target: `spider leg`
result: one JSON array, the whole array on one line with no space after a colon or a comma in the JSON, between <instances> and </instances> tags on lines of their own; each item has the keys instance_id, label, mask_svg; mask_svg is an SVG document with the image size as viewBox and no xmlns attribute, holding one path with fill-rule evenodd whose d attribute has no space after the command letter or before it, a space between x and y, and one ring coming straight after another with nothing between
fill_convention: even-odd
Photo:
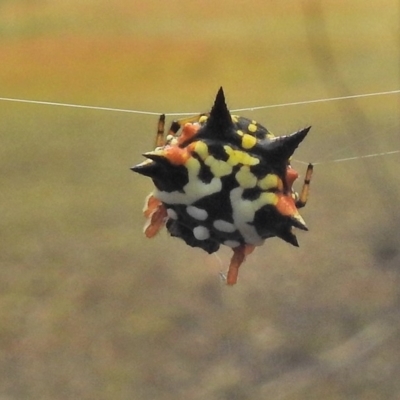
<instances>
[{"instance_id":1,"label":"spider leg","mask_svg":"<svg viewBox=\"0 0 400 400\"><path fill-rule=\"evenodd\" d=\"M167 135L169 136L170 135L175 136L179 129L183 127L185 124L190 123L198 122L201 117L202 116L206 114L200 114L198 115L173 121Z\"/></svg>"},{"instance_id":2,"label":"spider leg","mask_svg":"<svg viewBox=\"0 0 400 400\"><path fill-rule=\"evenodd\" d=\"M296 202L296 206L297 208L301 208L305 206L307 202L309 194L311 178L312 178L313 169L313 165L310 163L307 168L306 174L301 192L299 197Z\"/></svg>"},{"instance_id":3,"label":"spider leg","mask_svg":"<svg viewBox=\"0 0 400 400\"><path fill-rule=\"evenodd\" d=\"M158 126L155 144L156 147L160 147L164 146L165 143L164 138L165 117L165 116L165 114L160 115L158 125Z\"/></svg>"},{"instance_id":4,"label":"spider leg","mask_svg":"<svg viewBox=\"0 0 400 400\"><path fill-rule=\"evenodd\" d=\"M233 249L233 253L227 274L226 281L227 285L233 286L232 285L236 284L239 270L239 268L244 261L246 256L254 250L255 246L246 244L243 244Z\"/></svg>"},{"instance_id":5,"label":"spider leg","mask_svg":"<svg viewBox=\"0 0 400 400\"><path fill-rule=\"evenodd\" d=\"M167 137L171 135L175 138L176 133L187 123L197 122L202 115L205 115L200 113L200 115L187 118L174 121L172 123L167 135ZM155 147L161 147L165 146L165 114L161 114L159 118L158 122L156 138L155 143Z\"/></svg>"},{"instance_id":6,"label":"spider leg","mask_svg":"<svg viewBox=\"0 0 400 400\"><path fill-rule=\"evenodd\" d=\"M147 237L150 238L154 237L165 224L167 217L167 212L165 207L162 202L157 199L151 194L147 197L144 210L144 214L147 219L146 223L144 227L144 232Z\"/></svg>"}]
</instances>

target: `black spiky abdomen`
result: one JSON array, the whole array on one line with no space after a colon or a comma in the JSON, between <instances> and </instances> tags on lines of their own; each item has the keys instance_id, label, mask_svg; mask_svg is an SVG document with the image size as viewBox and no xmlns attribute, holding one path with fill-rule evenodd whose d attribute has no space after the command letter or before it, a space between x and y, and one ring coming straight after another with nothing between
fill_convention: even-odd
<instances>
[{"instance_id":1,"label":"black spiky abdomen","mask_svg":"<svg viewBox=\"0 0 400 400\"><path fill-rule=\"evenodd\" d=\"M195 134L178 136L167 146L145 154L151 161L134 167L135 171L151 177L156 187L153 196L161 201L166 210L167 219L166 226L172 236L179 237L192 247L199 247L210 253L215 252L221 244L234 248L243 245L260 245L269 237L277 236L296 246L297 241L292 231L293 226L306 229L305 225L298 213L293 200L292 183L286 179L289 159L298 145L305 137L309 128L302 130L291 135L276 138L265 128L256 122L242 117L231 115L226 106L222 90L220 90L209 116L200 116L195 130L193 124L187 132Z\"/></svg>"}]
</instances>

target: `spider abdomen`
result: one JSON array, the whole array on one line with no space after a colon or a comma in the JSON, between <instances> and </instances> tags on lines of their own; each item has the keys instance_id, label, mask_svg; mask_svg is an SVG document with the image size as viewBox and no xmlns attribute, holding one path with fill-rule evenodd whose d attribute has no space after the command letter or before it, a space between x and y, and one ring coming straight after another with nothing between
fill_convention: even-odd
<instances>
[{"instance_id":1,"label":"spider abdomen","mask_svg":"<svg viewBox=\"0 0 400 400\"><path fill-rule=\"evenodd\" d=\"M191 119L179 130L180 124L176 123L171 128L166 144L144 155L148 160L132 168L136 172L151 177L155 186L145 212L149 219L145 232L149 237L159 230L164 223L172 236L181 238L191 247L199 247L210 253L217 251L221 244L235 249L231 265L241 263L248 249L262 245L266 239L275 236L297 246L297 239L292 231L293 227L308 230L298 211L296 202L299 197L291 187L298 174L290 166L289 159L299 144L307 135L309 127L287 136L275 137L263 126L254 121L230 114L226 106L223 93L221 88L210 114ZM307 196L303 196L301 205L305 204Z\"/></svg>"}]
</instances>

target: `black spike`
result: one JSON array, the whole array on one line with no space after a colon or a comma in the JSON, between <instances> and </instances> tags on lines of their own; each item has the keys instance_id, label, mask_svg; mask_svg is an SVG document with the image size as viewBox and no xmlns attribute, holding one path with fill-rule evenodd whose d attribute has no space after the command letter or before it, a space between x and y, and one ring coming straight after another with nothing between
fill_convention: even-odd
<instances>
[{"instance_id":1,"label":"black spike","mask_svg":"<svg viewBox=\"0 0 400 400\"><path fill-rule=\"evenodd\" d=\"M291 244L296 247L299 247L298 241L296 236L290 231L292 230L288 230L280 232L279 231L278 237Z\"/></svg>"},{"instance_id":2,"label":"black spike","mask_svg":"<svg viewBox=\"0 0 400 400\"><path fill-rule=\"evenodd\" d=\"M149 159L137 165L130 168L133 171L143 175L148 176L152 178L158 178L163 174L162 167L166 168L170 164L168 160L165 156L158 154L154 152L148 152L143 154L144 158L145 157Z\"/></svg>"},{"instance_id":3,"label":"black spike","mask_svg":"<svg viewBox=\"0 0 400 400\"><path fill-rule=\"evenodd\" d=\"M224 141L230 141L234 136L234 125L229 111L226 104L224 94L222 86L218 92L213 106L210 112L209 117L205 125L198 133L197 137L205 138Z\"/></svg>"},{"instance_id":4,"label":"black spike","mask_svg":"<svg viewBox=\"0 0 400 400\"><path fill-rule=\"evenodd\" d=\"M155 178L159 175L160 171L160 165L154 162L150 162L146 161L130 168L132 171L151 178Z\"/></svg>"},{"instance_id":5,"label":"black spike","mask_svg":"<svg viewBox=\"0 0 400 400\"><path fill-rule=\"evenodd\" d=\"M158 154L155 152L147 152L142 154L145 157L149 159L159 163L170 164L169 160L162 154Z\"/></svg>"},{"instance_id":6,"label":"black spike","mask_svg":"<svg viewBox=\"0 0 400 400\"><path fill-rule=\"evenodd\" d=\"M169 160L164 156L155 154L150 152L143 155L152 160L153 161L148 160L130 168L133 171L142 175L152 178L153 182L158 189L166 192L181 191L188 182L188 172L186 168L180 165L178 166L170 164Z\"/></svg>"},{"instance_id":7,"label":"black spike","mask_svg":"<svg viewBox=\"0 0 400 400\"><path fill-rule=\"evenodd\" d=\"M289 135L277 137L271 141L268 142L262 146L263 152L267 153L269 157L273 157L280 160L288 160L292 155L298 146L304 139L311 128L310 126Z\"/></svg>"},{"instance_id":8,"label":"black spike","mask_svg":"<svg viewBox=\"0 0 400 400\"><path fill-rule=\"evenodd\" d=\"M300 215L301 214L298 214L295 216L290 217L291 222L293 226L305 231L308 231L308 227L306 225L303 219Z\"/></svg>"}]
</instances>

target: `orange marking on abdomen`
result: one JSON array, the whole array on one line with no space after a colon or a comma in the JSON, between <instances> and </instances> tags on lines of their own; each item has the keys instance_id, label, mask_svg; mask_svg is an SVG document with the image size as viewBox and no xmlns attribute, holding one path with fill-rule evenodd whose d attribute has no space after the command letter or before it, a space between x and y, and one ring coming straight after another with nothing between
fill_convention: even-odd
<instances>
[{"instance_id":1,"label":"orange marking on abdomen","mask_svg":"<svg viewBox=\"0 0 400 400\"><path fill-rule=\"evenodd\" d=\"M200 126L199 124L186 123L183 128L181 134L178 138L178 145L180 145L185 142L192 138L197 132L199 130Z\"/></svg>"}]
</instances>

